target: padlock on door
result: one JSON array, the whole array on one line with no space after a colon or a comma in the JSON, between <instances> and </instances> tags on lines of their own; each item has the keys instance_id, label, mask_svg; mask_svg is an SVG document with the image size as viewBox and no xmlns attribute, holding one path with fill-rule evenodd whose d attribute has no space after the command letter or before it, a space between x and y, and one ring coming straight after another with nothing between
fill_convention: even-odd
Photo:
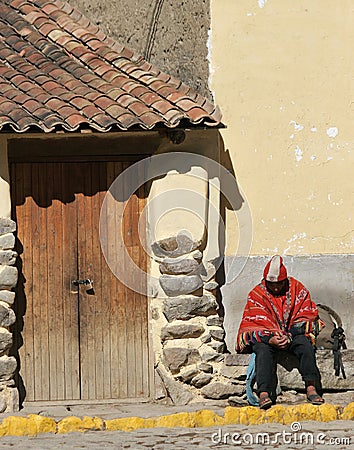
<instances>
[{"instance_id":1,"label":"padlock on door","mask_svg":"<svg viewBox=\"0 0 354 450\"><path fill-rule=\"evenodd\" d=\"M87 279L83 280L74 280L73 279L72 284L76 286L83 285L85 285L87 295L95 295L94 289L93 286L93 280Z\"/></svg>"},{"instance_id":2,"label":"padlock on door","mask_svg":"<svg viewBox=\"0 0 354 450\"><path fill-rule=\"evenodd\" d=\"M89 295L95 295L94 289L93 286L93 280L87 279L86 282L86 293Z\"/></svg>"}]
</instances>

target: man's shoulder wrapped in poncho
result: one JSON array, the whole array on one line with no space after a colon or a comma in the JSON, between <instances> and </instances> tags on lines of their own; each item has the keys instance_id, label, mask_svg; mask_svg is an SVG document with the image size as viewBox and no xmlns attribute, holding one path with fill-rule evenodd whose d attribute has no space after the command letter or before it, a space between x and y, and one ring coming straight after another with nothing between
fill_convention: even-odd
<instances>
[{"instance_id":1,"label":"man's shoulder wrapped in poncho","mask_svg":"<svg viewBox=\"0 0 354 450\"><path fill-rule=\"evenodd\" d=\"M318 315L318 310L315 304L311 299L309 291L296 279L289 277L289 290L286 297L286 301L283 306L280 302L267 291L264 280L249 293L237 336L236 351L239 353L252 351L250 345L257 342L261 342L264 337L271 336L278 334L286 334L289 336L299 333L304 334L309 337L312 343L315 344L315 338L324 325Z\"/></svg>"}]
</instances>

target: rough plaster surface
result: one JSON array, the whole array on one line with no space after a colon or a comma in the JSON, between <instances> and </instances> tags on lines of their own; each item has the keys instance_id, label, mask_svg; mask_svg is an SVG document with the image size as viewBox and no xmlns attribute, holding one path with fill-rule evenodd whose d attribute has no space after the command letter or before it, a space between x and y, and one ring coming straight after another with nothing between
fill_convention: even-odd
<instances>
[{"instance_id":1,"label":"rough plaster surface","mask_svg":"<svg viewBox=\"0 0 354 450\"><path fill-rule=\"evenodd\" d=\"M142 55L160 69L180 79L200 93L209 97L208 82L207 40L210 20L208 0L102 0L98 2L91 0L69 0L69 4L76 7L94 23L100 26L103 31L119 42Z\"/></svg>"},{"instance_id":2,"label":"rough plaster surface","mask_svg":"<svg viewBox=\"0 0 354 450\"><path fill-rule=\"evenodd\" d=\"M352 1L346 0L335 4L329 0L295 1L289 0L273 0L258 2L254 0L211 0L212 41L211 64L211 88L215 95L216 103L220 106L227 129L221 131L225 145L229 151L238 182L247 197L254 219L252 255L266 255L279 252L290 255L354 253L353 209L354 205L352 170L354 159L352 126L354 118L353 102L348 101L348 92L353 99L353 59L349 56L354 38L354 11ZM228 246L227 255L235 254L237 241L237 223L227 219Z\"/></svg>"},{"instance_id":3,"label":"rough plaster surface","mask_svg":"<svg viewBox=\"0 0 354 450\"><path fill-rule=\"evenodd\" d=\"M284 263L287 267L288 275L298 279L309 289L312 298L315 302L327 305L334 309L341 317L347 338L348 348L354 348L354 325L353 321L354 281L353 273L354 261L354 255L321 255L323 256L300 257L284 257ZM230 351L234 352L236 335L248 293L253 287L261 281L263 270L268 260L266 257L250 257L240 275L230 284L226 283L221 287L223 305L225 309L225 317L226 343ZM225 270L229 280L234 279L234 272L230 266L231 259L227 257L225 261Z\"/></svg>"},{"instance_id":4,"label":"rough plaster surface","mask_svg":"<svg viewBox=\"0 0 354 450\"><path fill-rule=\"evenodd\" d=\"M11 211L11 201L9 181L9 171L7 155L7 145L6 138L0 136L0 217L5 218L9 218Z\"/></svg>"}]
</instances>

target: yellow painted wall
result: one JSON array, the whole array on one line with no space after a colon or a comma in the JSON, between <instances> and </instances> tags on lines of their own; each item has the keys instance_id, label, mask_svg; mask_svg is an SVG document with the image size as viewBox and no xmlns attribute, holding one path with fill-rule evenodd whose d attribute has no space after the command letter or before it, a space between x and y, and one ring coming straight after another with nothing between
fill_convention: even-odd
<instances>
[{"instance_id":1,"label":"yellow painted wall","mask_svg":"<svg viewBox=\"0 0 354 450\"><path fill-rule=\"evenodd\" d=\"M224 122L228 128L222 131L225 147L229 150L238 181L246 196L253 215L253 242L251 254L258 255L275 253L294 254L354 253L354 196L353 192L354 148L354 3L350 0L333 1L327 0L211 0L210 64L212 73L210 83L216 102L222 109ZM234 253L237 236L235 222L228 216L227 224L228 254Z\"/></svg>"}]
</instances>

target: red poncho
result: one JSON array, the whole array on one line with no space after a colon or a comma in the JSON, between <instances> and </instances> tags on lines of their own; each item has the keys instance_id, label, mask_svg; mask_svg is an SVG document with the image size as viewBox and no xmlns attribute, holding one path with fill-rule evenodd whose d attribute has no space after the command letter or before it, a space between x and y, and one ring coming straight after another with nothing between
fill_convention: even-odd
<instances>
[{"instance_id":1,"label":"red poncho","mask_svg":"<svg viewBox=\"0 0 354 450\"><path fill-rule=\"evenodd\" d=\"M237 336L236 349L238 353L246 352L250 350L250 344L261 341L261 337L273 334L285 334L289 335L289 329L295 325L304 325L305 335L309 337L313 343L318 332L323 328L324 324L318 316L318 309L311 299L309 291L296 279L289 277L289 289L286 295L281 297L276 297L272 295L267 291L264 280L249 293L247 301Z\"/></svg>"}]
</instances>

